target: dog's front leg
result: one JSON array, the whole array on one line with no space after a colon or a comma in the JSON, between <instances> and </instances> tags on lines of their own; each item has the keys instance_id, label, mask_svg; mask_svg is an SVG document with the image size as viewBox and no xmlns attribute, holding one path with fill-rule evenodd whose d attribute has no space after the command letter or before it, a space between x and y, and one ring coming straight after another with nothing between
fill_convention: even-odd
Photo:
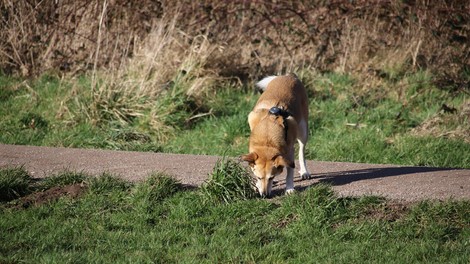
<instances>
[{"instance_id":1,"label":"dog's front leg","mask_svg":"<svg viewBox=\"0 0 470 264\"><path fill-rule=\"evenodd\" d=\"M305 152L305 144L300 140L298 140L299 148L299 160L300 168L299 172L302 180L307 180L311 178L311 176L306 167L306 163L304 154Z\"/></svg>"},{"instance_id":2,"label":"dog's front leg","mask_svg":"<svg viewBox=\"0 0 470 264\"><path fill-rule=\"evenodd\" d=\"M287 167L286 184L286 194L290 194L294 192L295 191L294 186L294 169L289 167Z\"/></svg>"}]
</instances>

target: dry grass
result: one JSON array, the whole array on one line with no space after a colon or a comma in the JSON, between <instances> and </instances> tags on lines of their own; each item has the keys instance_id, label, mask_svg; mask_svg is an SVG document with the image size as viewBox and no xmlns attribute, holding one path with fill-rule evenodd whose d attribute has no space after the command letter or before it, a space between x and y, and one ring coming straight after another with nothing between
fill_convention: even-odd
<instances>
[{"instance_id":1,"label":"dry grass","mask_svg":"<svg viewBox=\"0 0 470 264\"><path fill-rule=\"evenodd\" d=\"M163 16L161 23L152 28L151 32L143 39L135 41L134 45L133 56L124 63L117 69L99 70L93 71L92 90L92 104L87 108L87 115L93 123L97 124L103 121L116 120L122 123L132 122L136 117L144 117L144 123L154 131L159 141L165 141L168 135L172 133L177 125L168 120L173 113L178 112L187 107L187 101L204 95L214 84L216 80L220 78L207 68L207 62L219 46L210 43L205 35L190 37L176 27L176 21L182 18L178 16L170 17ZM186 121L195 115L180 117Z\"/></svg>"},{"instance_id":2,"label":"dry grass","mask_svg":"<svg viewBox=\"0 0 470 264\"><path fill-rule=\"evenodd\" d=\"M138 118L143 125L157 131L157 137L163 140L176 128L167 117L187 106L188 115L176 117L179 123L211 113L207 108L201 114L198 104L223 82L230 80L244 83L268 74L296 71L306 79L312 79L306 71L315 73L329 71L342 72L357 75L360 83L353 87L363 94L373 90L386 89L400 98L406 93L407 85L389 85L409 73L425 70L433 74L437 86L444 84L451 89L468 91L468 75L470 47L467 42L470 31L470 1L452 0L433 3L424 0L399 2L393 1L274 1L194 1L144 0L129 4L126 0L30 1L4 0L1 7L0 68L4 73L31 76L51 70L75 75L92 72L92 83L84 89L91 99L91 103L73 99L75 95L84 91L72 89L70 99L76 101L78 113L69 113L70 116L84 115L90 122L97 124L105 120L117 120L122 123L132 122Z\"/></svg>"},{"instance_id":3,"label":"dry grass","mask_svg":"<svg viewBox=\"0 0 470 264\"><path fill-rule=\"evenodd\" d=\"M441 111L435 115L429 118L410 132L414 135L438 137L442 138L461 139L470 144L470 101L465 101L458 109L444 105L441 107Z\"/></svg>"},{"instance_id":4,"label":"dry grass","mask_svg":"<svg viewBox=\"0 0 470 264\"><path fill-rule=\"evenodd\" d=\"M4 29L0 34L0 65L5 72L18 72L24 75L36 74L51 69L74 72L103 67L118 68L137 55L136 51L140 49L144 40L151 40L147 45L154 50L165 45L164 43L155 44L152 38L160 29L168 32L172 29L189 41L205 36L210 45L216 45L217 55L207 59L207 67L221 77L255 78L266 73L285 72L304 65L323 71L335 70L349 72L380 71L384 68L427 69L456 77L468 64L469 55L468 37L470 30L470 5L469 1L453 0L432 3L425 1L404 2L368 1L316 1L302 2L280 1L241 1L224 2L209 0L195 2L182 0L177 2L144 0L130 5L125 0L107 1L39 1L35 2L4 0L1 24ZM187 54L186 43L182 43L172 60L182 61ZM169 21L174 17L180 17L177 21Z\"/></svg>"}]
</instances>

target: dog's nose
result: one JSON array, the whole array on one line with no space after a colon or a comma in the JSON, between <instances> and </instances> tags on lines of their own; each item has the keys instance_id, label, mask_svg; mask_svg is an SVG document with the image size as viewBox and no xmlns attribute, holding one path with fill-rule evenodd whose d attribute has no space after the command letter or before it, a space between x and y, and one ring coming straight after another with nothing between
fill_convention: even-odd
<instances>
[{"instance_id":1,"label":"dog's nose","mask_svg":"<svg viewBox=\"0 0 470 264\"><path fill-rule=\"evenodd\" d=\"M270 198L270 194L264 193L260 193L261 198L265 199L266 198Z\"/></svg>"}]
</instances>

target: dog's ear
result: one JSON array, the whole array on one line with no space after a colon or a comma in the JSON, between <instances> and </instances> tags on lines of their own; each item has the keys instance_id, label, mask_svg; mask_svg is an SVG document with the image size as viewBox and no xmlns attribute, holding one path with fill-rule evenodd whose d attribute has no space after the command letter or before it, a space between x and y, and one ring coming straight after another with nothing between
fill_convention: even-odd
<instances>
[{"instance_id":1,"label":"dog's ear","mask_svg":"<svg viewBox=\"0 0 470 264\"><path fill-rule=\"evenodd\" d=\"M286 167L295 168L295 165L294 161L289 160L284 158L283 156L279 155L275 157L273 161L274 166L279 167L277 166L282 166Z\"/></svg>"},{"instance_id":2,"label":"dog's ear","mask_svg":"<svg viewBox=\"0 0 470 264\"><path fill-rule=\"evenodd\" d=\"M244 161L248 162L250 164L254 164L257 159L258 159L258 155L255 152L251 152L251 153L244 155L241 156L241 159Z\"/></svg>"}]
</instances>

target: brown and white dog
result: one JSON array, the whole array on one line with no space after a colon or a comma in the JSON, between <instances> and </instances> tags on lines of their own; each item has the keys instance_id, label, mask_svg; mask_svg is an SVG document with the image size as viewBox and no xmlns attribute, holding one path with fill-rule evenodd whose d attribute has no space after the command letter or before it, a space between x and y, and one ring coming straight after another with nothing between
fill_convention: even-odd
<instances>
[{"instance_id":1,"label":"brown and white dog","mask_svg":"<svg viewBox=\"0 0 470 264\"><path fill-rule=\"evenodd\" d=\"M273 76L267 77L256 84L264 91L258 100L254 108L248 117L248 122L250 127L251 133L249 141L249 154L242 155L241 159L248 162L257 179L256 186L261 196L269 196L271 192L274 177L282 173L284 167L287 168L286 183L286 194L294 192L294 182L295 152L294 146L296 139L299 144L299 152L300 174L303 179L309 179L310 175L306 167L304 155L305 146L308 139L308 101L306 91L300 80L293 74L282 76Z\"/></svg>"}]
</instances>

